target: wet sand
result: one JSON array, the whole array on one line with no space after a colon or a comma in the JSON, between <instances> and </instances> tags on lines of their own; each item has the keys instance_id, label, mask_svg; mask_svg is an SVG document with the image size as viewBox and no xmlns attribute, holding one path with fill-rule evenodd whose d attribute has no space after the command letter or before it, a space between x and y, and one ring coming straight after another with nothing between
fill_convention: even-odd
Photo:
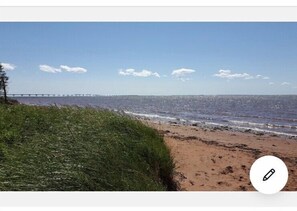
<instances>
[{"instance_id":1,"label":"wet sand","mask_svg":"<svg viewBox=\"0 0 297 211\"><path fill-rule=\"evenodd\" d=\"M260 134L229 131L221 128L214 129L195 126L187 126L176 124L171 124L142 120L148 125L158 130L164 137L166 143L170 150L176 165L175 179L180 185L181 190L188 191L255 191L249 180L249 171L251 166L256 159L265 155L274 155L282 159L287 165L289 172L289 181L283 190L290 191L297 191L297 140L286 137L281 137L269 134Z\"/></svg>"}]
</instances>

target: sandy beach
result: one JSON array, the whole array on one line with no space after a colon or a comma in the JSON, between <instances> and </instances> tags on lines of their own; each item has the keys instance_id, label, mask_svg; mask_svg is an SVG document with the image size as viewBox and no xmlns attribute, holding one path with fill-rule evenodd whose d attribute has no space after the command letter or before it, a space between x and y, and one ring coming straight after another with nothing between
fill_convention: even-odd
<instances>
[{"instance_id":1,"label":"sandy beach","mask_svg":"<svg viewBox=\"0 0 297 211\"><path fill-rule=\"evenodd\" d=\"M145 124L155 128L163 135L166 143L170 149L176 165L175 179L180 185L181 190L186 191L255 191L249 180L249 174L250 168L254 161L258 158L265 155L274 155L282 159L287 165L289 172L289 179L287 184L283 190L290 191L297 191L297 140L287 137L282 137L269 134L245 132L236 132L220 128L213 129L209 128L202 128L198 126L188 126L177 124L162 123L144 120Z\"/></svg>"}]
</instances>

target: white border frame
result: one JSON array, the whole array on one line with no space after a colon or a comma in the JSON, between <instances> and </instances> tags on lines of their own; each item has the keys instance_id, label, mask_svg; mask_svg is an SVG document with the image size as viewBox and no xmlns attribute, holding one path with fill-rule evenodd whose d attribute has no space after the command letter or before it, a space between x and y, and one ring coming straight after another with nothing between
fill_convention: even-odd
<instances>
[{"instance_id":1,"label":"white border frame","mask_svg":"<svg viewBox=\"0 0 297 211\"><path fill-rule=\"evenodd\" d=\"M296 0L235 0L198 0L200 1L194 0L142 0L102 0L98 1L94 0L71 0L73 1L65 0L25 0L27 1L21 0L1 0L0 6L166 6L164 7L171 6L178 6L176 7L185 6L297 6Z\"/></svg>"},{"instance_id":2,"label":"white border frame","mask_svg":"<svg viewBox=\"0 0 297 211\"><path fill-rule=\"evenodd\" d=\"M170 207L241 207L243 206L248 207L292 207L297 206L296 200L297 192L283 192L273 195L265 195L258 192L239 192L234 192L0 192L0 206L21 207L25 207L32 206L37 207L44 206L49 207L60 206L83 207L92 207L96 206L107 207Z\"/></svg>"},{"instance_id":3,"label":"white border frame","mask_svg":"<svg viewBox=\"0 0 297 211\"><path fill-rule=\"evenodd\" d=\"M88 21L92 22L101 21L110 21L125 22L129 21L133 22L154 21L179 22L190 21L215 21L219 22L232 21L242 22L259 21L271 22L276 21L297 21L297 7L0 7L0 21L18 21L23 22L32 21L36 22L53 21L81 22Z\"/></svg>"}]
</instances>

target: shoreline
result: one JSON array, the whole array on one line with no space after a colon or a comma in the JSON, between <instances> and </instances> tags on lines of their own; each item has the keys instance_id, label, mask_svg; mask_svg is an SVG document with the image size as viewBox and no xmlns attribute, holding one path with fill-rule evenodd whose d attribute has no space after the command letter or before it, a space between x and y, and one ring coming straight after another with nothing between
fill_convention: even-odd
<instances>
[{"instance_id":1,"label":"shoreline","mask_svg":"<svg viewBox=\"0 0 297 211\"><path fill-rule=\"evenodd\" d=\"M143 120L151 121L157 123L169 124L173 125L192 126L205 129L206 130L222 130L220 131L227 130L233 132L251 133L257 135L266 135L277 136L285 138L293 139L297 140L297 134L293 134L284 132L270 130L258 128L239 126L228 124L219 123L202 121L190 120L181 119L173 117L162 117L158 115L148 114L143 114L135 113L127 111L121 111L119 112L124 113L126 114L142 121ZM261 124L259 123L252 123L255 124ZM295 126L291 126L292 128L294 127L295 129Z\"/></svg>"},{"instance_id":2,"label":"shoreline","mask_svg":"<svg viewBox=\"0 0 297 211\"><path fill-rule=\"evenodd\" d=\"M197 126L185 125L152 121L146 118L137 118L145 124L156 129L164 138L166 144L170 150L176 166L174 180L179 183L181 190L188 191L255 191L249 180L249 171L251 166L256 159L265 155L273 155L279 157L286 163L289 173L289 179L287 184L283 190L288 191L297 191L297 143L295 138L273 135L267 133L256 134L250 131L244 132L225 129L220 128L215 130L214 129Z\"/></svg>"}]
</instances>

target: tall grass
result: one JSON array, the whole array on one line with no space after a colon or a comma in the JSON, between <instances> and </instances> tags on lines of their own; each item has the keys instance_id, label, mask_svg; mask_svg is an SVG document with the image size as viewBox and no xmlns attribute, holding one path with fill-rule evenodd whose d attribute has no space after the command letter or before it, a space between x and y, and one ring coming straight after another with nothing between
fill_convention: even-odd
<instances>
[{"instance_id":1,"label":"tall grass","mask_svg":"<svg viewBox=\"0 0 297 211\"><path fill-rule=\"evenodd\" d=\"M174 165L169 152L162 139L156 131L129 117L108 111L89 108L67 107L59 108L54 106L44 107L21 105L0 105L0 190L15 191L15 190L30 191L88 191L92 190L103 191L150 191L175 190L176 186L172 179Z\"/></svg>"}]
</instances>

